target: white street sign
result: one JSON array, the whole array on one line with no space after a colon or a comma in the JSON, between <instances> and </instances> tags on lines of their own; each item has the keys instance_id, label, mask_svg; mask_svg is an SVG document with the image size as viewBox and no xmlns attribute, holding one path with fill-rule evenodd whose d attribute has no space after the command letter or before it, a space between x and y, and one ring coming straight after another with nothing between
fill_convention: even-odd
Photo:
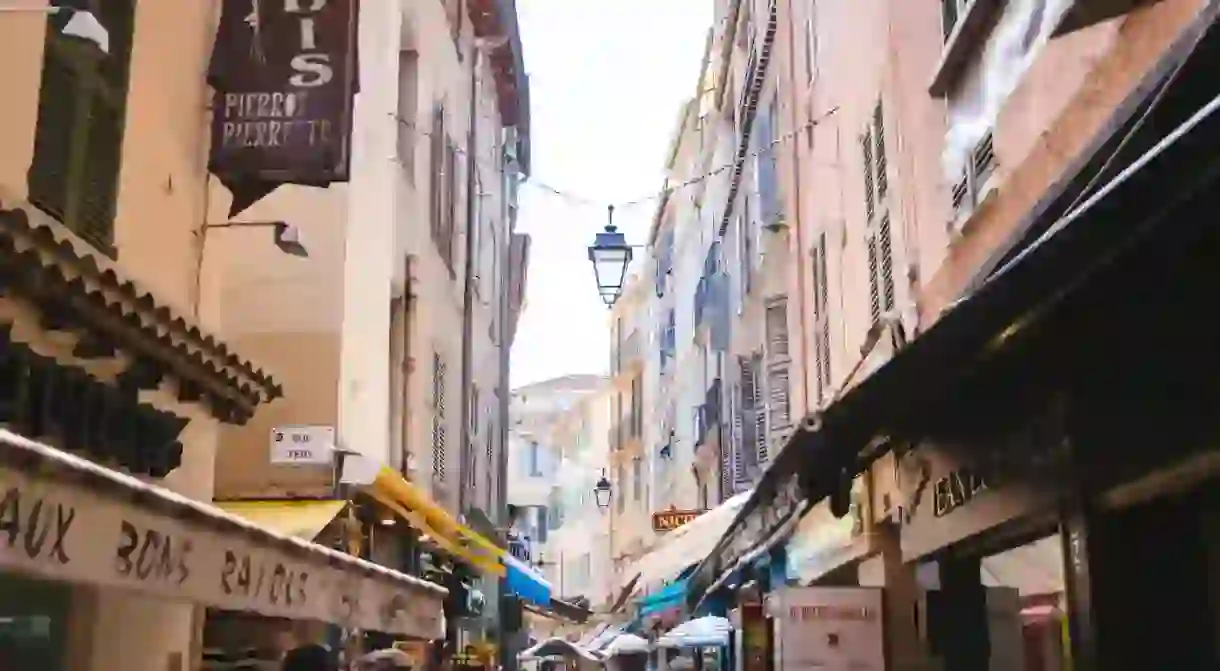
<instances>
[{"instance_id":1,"label":"white street sign","mask_svg":"<svg viewBox=\"0 0 1220 671\"><path fill-rule=\"evenodd\" d=\"M332 464L335 441L335 430L333 426L325 425L295 425L272 428L270 438L270 463L275 464Z\"/></svg>"}]
</instances>

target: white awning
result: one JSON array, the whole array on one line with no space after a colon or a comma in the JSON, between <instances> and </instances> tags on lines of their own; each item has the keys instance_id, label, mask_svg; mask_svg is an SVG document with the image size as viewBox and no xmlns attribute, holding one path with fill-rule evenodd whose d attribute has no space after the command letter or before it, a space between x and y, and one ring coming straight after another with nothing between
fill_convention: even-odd
<instances>
[{"instance_id":1,"label":"white awning","mask_svg":"<svg viewBox=\"0 0 1220 671\"><path fill-rule=\"evenodd\" d=\"M59 580L132 590L158 597L275 617L328 622L345 626L426 639L443 637L445 627L442 604L446 591L441 587L307 541L272 532L219 509L0 429L0 570L17 570Z\"/></svg>"},{"instance_id":2,"label":"white awning","mask_svg":"<svg viewBox=\"0 0 1220 671\"><path fill-rule=\"evenodd\" d=\"M679 528L661 536L658 546L637 560L626 573L627 577L640 574L639 587L645 591L654 590L677 577L684 569L703 560L715 547L750 496L751 490L731 498Z\"/></svg>"}]
</instances>

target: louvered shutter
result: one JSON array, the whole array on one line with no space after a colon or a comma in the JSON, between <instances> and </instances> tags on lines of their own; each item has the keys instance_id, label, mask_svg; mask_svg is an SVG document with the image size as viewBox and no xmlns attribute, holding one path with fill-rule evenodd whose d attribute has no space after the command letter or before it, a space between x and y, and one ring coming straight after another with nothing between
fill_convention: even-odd
<instances>
[{"instance_id":1,"label":"louvered shutter","mask_svg":"<svg viewBox=\"0 0 1220 671\"><path fill-rule=\"evenodd\" d=\"M726 401L727 407L727 415L731 420L728 428L721 440L720 457L720 489L722 501L734 493L734 485L736 481L735 464L736 441L740 431L740 418L736 413L736 400L735 395L740 392L737 386L733 385L729 390Z\"/></svg>"},{"instance_id":2,"label":"louvered shutter","mask_svg":"<svg viewBox=\"0 0 1220 671\"><path fill-rule=\"evenodd\" d=\"M884 200L888 193L888 160L886 148L882 104L879 100L874 109L873 122L873 135L875 143L875 163L874 167L878 202Z\"/></svg>"},{"instance_id":3,"label":"louvered shutter","mask_svg":"<svg viewBox=\"0 0 1220 671\"><path fill-rule=\"evenodd\" d=\"M871 133L866 131L860 140L862 155L862 166L864 181L864 190L866 221L872 221L875 212L876 200L876 187L874 177L874 157Z\"/></svg>"},{"instance_id":4,"label":"louvered shutter","mask_svg":"<svg viewBox=\"0 0 1220 671\"><path fill-rule=\"evenodd\" d=\"M66 63L52 53L53 49L48 43L43 65L33 159L28 174L28 188L30 201L56 218L65 221L68 214L68 195L73 149L83 138L76 137L81 126L77 121L87 102L83 97L76 72Z\"/></svg>"},{"instance_id":5,"label":"louvered shutter","mask_svg":"<svg viewBox=\"0 0 1220 671\"><path fill-rule=\"evenodd\" d=\"M756 464L756 454L755 450L757 425L755 421L755 405L757 393L752 363L752 359L748 357L739 357L738 362L740 379L741 403L737 414L736 421L740 427L740 442L737 447L739 456L737 463L738 477L744 480Z\"/></svg>"},{"instance_id":6,"label":"louvered shutter","mask_svg":"<svg viewBox=\"0 0 1220 671\"><path fill-rule=\"evenodd\" d=\"M783 438L790 427L789 372L790 362L786 296L769 299L765 312L768 406L770 438Z\"/></svg>"},{"instance_id":7,"label":"louvered shutter","mask_svg":"<svg viewBox=\"0 0 1220 671\"><path fill-rule=\"evenodd\" d=\"M880 305L882 311L889 312L895 310L895 284L893 272L894 268L892 244L892 233L890 216L887 212L881 219L878 225L877 240L879 262L878 275L878 282L881 286L879 293L881 298Z\"/></svg>"},{"instance_id":8,"label":"louvered shutter","mask_svg":"<svg viewBox=\"0 0 1220 671\"><path fill-rule=\"evenodd\" d=\"M445 413L446 364L438 353L434 353L433 360L433 416L432 455L433 479L439 482L444 482L446 478L447 438L447 431Z\"/></svg>"},{"instance_id":9,"label":"louvered shutter","mask_svg":"<svg viewBox=\"0 0 1220 671\"><path fill-rule=\"evenodd\" d=\"M763 363L761 354L755 353L752 358L751 367L754 378L754 402L755 442L754 447L756 458L756 465L760 468L765 467L769 457L768 450L768 444L766 404L760 379L762 375L762 369Z\"/></svg>"}]
</instances>

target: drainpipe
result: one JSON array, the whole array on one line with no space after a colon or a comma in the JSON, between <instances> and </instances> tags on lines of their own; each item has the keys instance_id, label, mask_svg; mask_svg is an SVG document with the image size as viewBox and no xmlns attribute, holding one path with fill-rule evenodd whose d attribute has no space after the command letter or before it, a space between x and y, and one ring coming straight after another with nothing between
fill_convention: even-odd
<instances>
[{"instance_id":1,"label":"drainpipe","mask_svg":"<svg viewBox=\"0 0 1220 671\"><path fill-rule=\"evenodd\" d=\"M464 514L468 504L467 485L470 481L468 468L471 462L471 435L470 431L473 372L473 289L475 238L477 207L477 179L478 73L481 62L481 52L476 42L472 41L470 60L471 64L469 110L469 126L466 156L467 160L467 186L465 254L463 277L463 320L462 325L461 378L460 443L459 454L461 461L459 465L458 512Z\"/></svg>"},{"instance_id":2,"label":"drainpipe","mask_svg":"<svg viewBox=\"0 0 1220 671\"><path fill-rule=\"evenodd\" d=\"M791 156L792 164L792 194L795 204L791 212L793 220L792 231L796 254L790 261L796 265L796 299L799 323L797 331L798 335L798 355L802 363L800 381L806 414L816 411L820 398L811 401L808 367L811 363L808 356L806 300L805 264L803 258L806 252L802 232L802 220L801 175L799 154L800 134L793 136ZM795 52L796 36L791 14L791 4L787 4L789 15L786 22L788 29L788 68L790 84L795 85ZM795 96L792 100L792 128L796 129L800 121ZM808 126L804 130L812 137L813 127ZM810 11L815 11L811 2L807 6ZM791 91L796 87L790 86Z\"/></svg>"}]
</instances>

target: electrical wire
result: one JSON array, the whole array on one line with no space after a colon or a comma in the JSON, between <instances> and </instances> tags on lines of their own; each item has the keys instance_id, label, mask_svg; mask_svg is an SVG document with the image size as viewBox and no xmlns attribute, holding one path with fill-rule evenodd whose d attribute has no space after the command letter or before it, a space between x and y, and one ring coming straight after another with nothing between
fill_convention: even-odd
<instances>
[{"instance_id":1,"label":"electrical wire","mask_svg":"<svg viewBox=\"0 0 1220 671\"><path fill-rule=\"evenodd\" d=\"M630 200L608 201L590 198L549 184L534 177L522 183L547 193L582 206L612 207L619 212L623 209L646 204L670 195L676 192L699 184L734 169L738 161L730 161L711 170L673 184L668 184L660 190ZM769 153L808 132L838 111L836 106L807 121L799 127L789 132L778 136L765 146L746 154L744 160L750 160ZM432 138L432 132L420 128L415 123L391 112L391 117L417 135ZM454 147L454 151L460 155L469 157L469 153L459 147ZM481 157L475 156L474 162L486 165ZM491 168L498 169L498 165Z\"/></svg>"}]
</instances>

